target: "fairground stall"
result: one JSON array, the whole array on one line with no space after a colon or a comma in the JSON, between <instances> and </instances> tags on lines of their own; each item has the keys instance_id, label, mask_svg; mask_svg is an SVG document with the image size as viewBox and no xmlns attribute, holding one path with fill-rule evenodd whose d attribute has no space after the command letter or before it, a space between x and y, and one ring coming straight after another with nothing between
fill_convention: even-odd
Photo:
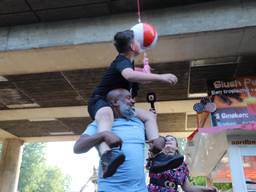
<instances>
[{"instance_id":1,"label":"fairground stall","mask_svg":"<svg viewBox=\"0 0 256 192\"><path fill-rule=\"evenodd\" d=\"M188 142L186 148L186 160L189 164L190 169L192 176L207 176L209 184L213 182L222 183L232 183L232 188L228 191L241 192L256 192L256 76L252 77L241 77L234 79L214 80L208 81L208 97L202 99L194 105L194 109L197 113L197 123L198 127L196 131L188 137Z\"/></svg>"}]
</instances>

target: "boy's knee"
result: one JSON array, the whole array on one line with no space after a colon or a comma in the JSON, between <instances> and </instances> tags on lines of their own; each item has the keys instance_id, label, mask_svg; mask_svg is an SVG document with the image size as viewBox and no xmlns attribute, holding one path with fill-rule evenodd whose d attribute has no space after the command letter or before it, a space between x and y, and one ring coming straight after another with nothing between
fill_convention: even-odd
<instances>
[{"instance_id":1,"label":"boy's knee","mask_svg":"<svg viewBox=\"0 0 256 192\"><path fill-rule=\"evenodd\" d=\"M153 113L149 111L144 110L146 111L143 113L142 112L143 116L142 118L145 120L143 121L154 120L156 119L156 115Z\"/></svg>"},{"instance_id":2,"label":"boy's knee","mask_svg":"<svg viewBox=\"0 0 256 192\"><path fill-rule=\"evenodd\" d=\"M150 118L156 118L156 114L154 112L150 111L146 111L146 115Z\"/></svg>"},{"instance_id":3,"label":"boy's knee","mask_svg":"<svg viewBox=\"0 0 256 192\"><path fill-rule=\"evenodd\" d=\"M95 116L95 119L96 121L104 119L105 121L105 119L108 120L113 120L114 117L112 109L109 107L103 107L105 108L100 108L102 109L98 110Z\"/></svg>"}]
</instances>

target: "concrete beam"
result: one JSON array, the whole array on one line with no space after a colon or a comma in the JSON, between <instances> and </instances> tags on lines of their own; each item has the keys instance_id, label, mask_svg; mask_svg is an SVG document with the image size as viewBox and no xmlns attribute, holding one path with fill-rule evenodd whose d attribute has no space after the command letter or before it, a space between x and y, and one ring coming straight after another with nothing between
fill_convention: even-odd
<instances>
[{"instance_id":1,"label":"concrete beam","mask_svg":"<svg viewBox=\"0 0 256 192\"><path fill-rule=\"evenodd\" d=\"M76 141L79 137L79 135L75 135L71 136L53 136L35 137L22 137L18 139L20 139L27 143L45 142L66 141ZM192 132L191 131L189 132L170 132L160 133L160 135L164 136L168 135L172 135L178 138L185 138L189 136Z\"/></svg>"},{"instance_id":2,"label":"concrete beam","mask_svg":"<svg viewBox=\"0 0 256 192\"><path fill-rule=\"evenodd\" d=\"M13 138L18 138L16 136L2 129L0 129L0 140L8 139Z\"/></svg>"},{"instance_id":3,"label":"concrete beam","mask_svg":"<svg viewBox=\"0 0 256 192\"><path fill-rule=\"evenodd\" d=\"M21 137L20 140L21 138L24 142L29 143L46 142L54 142L59 141L57 142L64 141L76 141L79 137L79 135L74 135L70 136L52 136L36 137Z\"/></svg>"},{"instance_id":4,"label":"concrete beam","mask_svg":"<svg viewBox=\"0 0 256 192\"><path fill-rule=\"evenodd\" d=\"M112 41L113 35L118 31L129 28L134 25L137 21L134 14L125 14L123 15L117 15L106 17L83 19L50 23L45 23L22 26L3 28L0 31L0 51L20 50L27 49L42 48L58 46L73 45L92 43ZM152 11L143 12L143 20L151 23L155 25L160 36L168 36L209 31L215 31L229 29L233 29L256 26L256 2L253 0L234 0L232 1L219 1L185 6Z\"/></svg>"},{"instance_id":5,"label":"concrete beam","mask_svg":"<svg viewBox=\"0 0 256 192\"><path fill-rule=\"evenodd\" d=\"M24 109L8 110L4 110L0 111L0 121L23 120L27 119L32 120L42 120L55 118L59 118L82 117L89 117L88 113L87 112L87 106L77 106L75 107L66 107L44 108ZM184 100L182 101L166 101L158 102L155 104L156 108L158 114L173 113L185 113L194 114L193 107L194 103L198 102L198 100ZM136 107L141 108L148 109L149 105L148 103L136 103Z\"/></svg>"},{"instance_id":6,"label":"concrete beam","mask_svg":"<svg viewBox=\"0 0 256 192\"><path fill-rule=\"evenodd\" d=\"M175 136L177 138L186 138L193 132L191 131L189 132L169 132L161 133L160 131L160 135L164 136L171 135Z\"/></svg>"},{"instance_id":7,"label":"concrete beam","mask_svg":"<svg viewBox=\"0 0 256 192\"><path fill-rule=\"evenodd\" d=\"M113 59L117 54L113 47L112 43L98 43L96 44L88 44L49 48L24 50L16 51L0 52L0 75L26 74L31 73L36 73L58 71L106 67L110 64ZM185 61L204 58L208 58L232 56L247 54L256 54L256 46L255 48L256 39L254 35L256 32L256 27L253 28L212 32L172 36L160 37L157 46L153 50L149 50L148 54L149 58L150 64L161 63L169 63L179 61ZM142 64L142 55L134 62L137 64Z\"/></svg>"}]
</instances>

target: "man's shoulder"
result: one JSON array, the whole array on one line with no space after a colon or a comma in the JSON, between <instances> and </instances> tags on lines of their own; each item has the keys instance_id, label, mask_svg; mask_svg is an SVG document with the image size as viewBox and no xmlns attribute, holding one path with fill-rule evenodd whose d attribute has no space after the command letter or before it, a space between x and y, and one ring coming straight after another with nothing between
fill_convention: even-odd
<instances>
[{"instance_id":1,"label":"man's shoulder","mask_svg":"<svg viewBox=\"0 0 256 192\"><path fill-rule=\"evenodd\" d=\"M139 123L144 123L137 117L133 117L131 120L131 121Z\"/></svg>"},{"instance_id":2,"label":"man's shoulder","mask_svg":"<svg viewBox=\"0 0 256 192\"><path fill-rule=\"evenodd\" d=\"M87 125L85 131L84 130L83 135L86 134L88 135L92 135L96 133L97 126L96 121L93 121Z\"/></svg>"}]
</instances>

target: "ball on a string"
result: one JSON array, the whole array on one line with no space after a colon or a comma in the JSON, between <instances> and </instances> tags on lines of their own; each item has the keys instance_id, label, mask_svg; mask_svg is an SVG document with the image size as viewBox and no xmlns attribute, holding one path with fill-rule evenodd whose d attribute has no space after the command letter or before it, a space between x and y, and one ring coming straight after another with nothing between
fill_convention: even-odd
<instances>
[{"instance_id":1,"label":"ball on a string","mask_svg":"<svg viewBox=\"0 0 256 192\"><path fill-rule=\"evenodd\" d=\"M134 37L139 43L142 51L144 51L149 48L153 48L157 42L158 36L157 32L153 26L147 23L139 23L135 25L130 29L134 32Z\"/></svg>"},{"instance_id":2,"label":"ball on a string","mask_svg":"<svg viewBox=\"0 0 256 192\"><path fill-rule=\"evenodd\" d=\"M195 103L193 106L193 110L197 112L198 113L199 113L203 112L204 108L204 106L201 102L199 103Z\"/></svg>"},{"instance_id":3,"label":"ball on a string","mask_svg":"<svg viewBox=\"0 0 256 192\"><path fill-rule=\"evenodd\" d=\"M216 107L215 103L211 102L207 102L209 103L205 104L204 109L206 111L212 113L216 111Z\"/></svg>"}]
</instances>

